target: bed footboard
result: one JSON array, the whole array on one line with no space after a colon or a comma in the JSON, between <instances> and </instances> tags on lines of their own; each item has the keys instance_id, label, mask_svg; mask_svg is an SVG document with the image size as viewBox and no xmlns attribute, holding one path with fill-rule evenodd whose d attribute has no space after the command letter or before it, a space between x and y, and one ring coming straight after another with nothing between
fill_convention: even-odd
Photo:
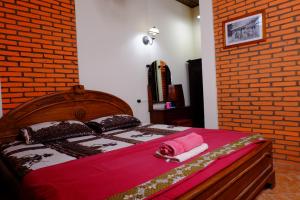
<instances>
[{"instance_id":1,"label":"bed footboard","mask_svg":"<svg viewBox=\"0 0 300 200\"><path fill-rule=\"evenodd\" d=\"M253 200L265 187L274 188L275 186L275 173L273 168L272 149L272 143L268 141L257 148L249 154L217 174L192 190L182 196L180 199L215 199L248 200Z\"/></svg>"}]
</instances>

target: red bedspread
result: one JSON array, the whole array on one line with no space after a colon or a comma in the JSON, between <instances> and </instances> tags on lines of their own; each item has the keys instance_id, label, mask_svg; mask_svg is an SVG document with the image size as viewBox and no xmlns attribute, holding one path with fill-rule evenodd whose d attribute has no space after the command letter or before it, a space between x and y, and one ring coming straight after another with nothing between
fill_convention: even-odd
<instances>
[{"instance_id":1,"label":"red bedspread","mask_svg":"<svg viewBox=\"0 0 300 200\"><path fill-rule=\"evenodd\" d=\"M22 184L22 199L46 199L50 200L67 199L77 200L88 199L105 199L117 193L123 192L154 178L170 170L175 167L182 165L182 163L168 163L161 159L156 158L153 155L163 141L186 135L188 133L195 132L202 135L204 140L209 146L208 152L210 151L237 140L248 135L243 133L228 131L220 131L204 129L191 129L165 137L117 150L53 166L44 168L28 173L24 178ZM182 181L171 186L166 190L160 192L150 197L152 198L163 199L173 199L179 196L205 180L232 163L255 148L256 144L251 144L222 158L211 164L203 170L198 172ZM183 163L190 162L188 160Z\"/></svg>"}]
</instances>

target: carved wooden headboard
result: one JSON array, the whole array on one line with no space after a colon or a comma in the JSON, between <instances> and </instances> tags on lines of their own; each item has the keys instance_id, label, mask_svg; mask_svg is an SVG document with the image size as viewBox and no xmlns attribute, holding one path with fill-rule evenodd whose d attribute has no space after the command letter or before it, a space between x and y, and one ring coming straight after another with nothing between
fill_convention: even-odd
<instances>
[{"instance_id":1,"label":"carved wooden headboard","mask_svg":"<svg viewBox=\"0 0 300 200\"><path fill-rule=\"evenodd\" d=\"M0 142L12 140L16 138L20 128L30 125L42 122L58 120L68 120L73 119L83 121L85 121L99 117L115 114L125 114L132 115L132 111L129 105L118 97L102 92L89 90L85 90L83 85L76 85L68 91L51 94L36 98L16 108L0 119Z\"/></svg>"}]
</instances>

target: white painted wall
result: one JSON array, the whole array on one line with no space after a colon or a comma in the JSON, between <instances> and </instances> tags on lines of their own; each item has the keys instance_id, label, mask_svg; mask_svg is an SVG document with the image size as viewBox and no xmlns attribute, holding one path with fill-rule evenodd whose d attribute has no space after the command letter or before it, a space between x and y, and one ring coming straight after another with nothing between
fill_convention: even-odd
<instances>
[{"instance_id":1,"label":"white painted wall","mask_svg":"<svg viewBox=\"0 0 300 200\"><path fill-rule=\"evenodd\" d=\"M199 10L200 12L199 6L194 8L193 9L193 25L194 47L194 59L197 59L202 57L201 48L201 32L200 19L197 19L197 17L200 13Z\"/></svg>"},{"instance_id":2,"label":"white painted wall","mask_svg":"<svg viewBox=\"0 0 300 200\"><path fill-rule=\"evenodd\" d=\"M189 104L189 98L187 82L187 69L185 61L200 57L196 54L195 47L195 37L193 19L193 10L173 0L80 0L75 0L76 6L76 15L80 82L89 89L104 91L115 95L123 99L130 104L133 109L135 115L144 122L149 122L149 118L147 96L147 69L145 66L155 60L161 59L168 63L171 70L172 80L172 84L183 84L183 88L186 102ZM157 26L161 32L152 46L145 46L142 42L142 38L150 27ZM136 99L142 99L142 104L137 104Z\"/></svg>"},{"instance_id":3,"label":"white painted wall","mask_svg":"<svg viewBox=\"0 0 300 200\"><path fill-rule=\"evenodd\" d=\"M212 0L199 0L200 7L200 11L201 15L200 24L202 28L201 35L201 49L203 49L202 54L203 86L204 92L205 126L207 128L218 128L218 119L217 98L216 75L215 49L214 30L213 19Z\"/></svg>"}]
</instances>

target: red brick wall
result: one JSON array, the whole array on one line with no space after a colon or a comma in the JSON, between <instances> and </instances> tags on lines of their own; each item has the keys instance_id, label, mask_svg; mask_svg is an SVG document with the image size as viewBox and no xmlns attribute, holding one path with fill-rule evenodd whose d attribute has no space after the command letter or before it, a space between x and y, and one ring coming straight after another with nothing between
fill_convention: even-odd
<instances>
[{"instance_id":1,"label":"red brick wall","mask_svg":"<svg viewBox=\"0 0 300 200\"><path fill-rule=\"evenodd\" d=\"M68 87L78 83L77 49L76 42L75 13L74 0L0 0L0 73L2 88L2 94L3 110L5 114L10 110L18 105L27 101L34 97L40 96L49 93L68 89Z\"/></svg>"},{"instance_id":2,"label":"red brick wall","mask_svg":"<svg viewBox=\"0 0 300 200\"><path fill-rule=\"evenodd\" d=\"M243 131L249 131L257 133L263 133L265 137L273 139L274 143L274 157L279 159L300 162L300 1L296 0L213 0L214 20L216 52L218 98L219 120L220 128L225 129ZM225 49L223 45L224 39L224 35L222 25L223 21L257 11L265 8L266 16L266 41L259 43Z\"/></svg>"}]
</instances>

